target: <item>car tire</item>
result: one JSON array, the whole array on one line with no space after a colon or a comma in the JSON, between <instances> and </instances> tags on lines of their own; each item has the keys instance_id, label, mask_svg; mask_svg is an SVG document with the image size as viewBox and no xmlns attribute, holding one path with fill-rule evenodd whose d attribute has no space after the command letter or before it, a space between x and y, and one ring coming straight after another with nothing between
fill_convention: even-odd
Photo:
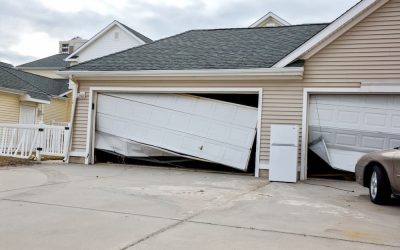
<instances>
[{"instance_id":1,"label":"car tire","mask_svg":"<svg viewBox=\"0 0 400 250\"><path fill-rule=\"evenodd\" d=\"M375 166L374 165L370 180L369 190L370 198L373 203L383 205L383 204L387 204L391 197L391 190L389 181L385 172L382 168Z\"/></svg>"}]
</instances>

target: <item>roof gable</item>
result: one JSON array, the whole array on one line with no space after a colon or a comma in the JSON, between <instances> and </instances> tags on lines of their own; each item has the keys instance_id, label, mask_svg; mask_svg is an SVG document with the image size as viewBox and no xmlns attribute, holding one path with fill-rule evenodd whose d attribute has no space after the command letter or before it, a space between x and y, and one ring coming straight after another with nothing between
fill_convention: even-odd
<instances>
[{"instance_id":1,"label":"roof gable","mask_svg":"<svg viewBox=\"0 0 400 250\"><path fill-rule=\"evenodd\" d=\"M144 44L152 42L152 40L138 32L123 24L115 20L90 39L85 44L78 48L75 52L68 56L65 60L68 61L76 61L76 57L78 57L80 53L82 53L88 48L92 45L94 44L105 35L109 31L115 27L119 27L122 31L126 32L135 42L141 45Z\"/></svg>"},{"instance_id":2,"label":"roof gable","mask_svg":"<svg viewBox=\"0 0 400 250\"><path fill-rule=\"evenodd\" d=\"M251 28L258 27L262 27L281 26L287 26L291 24L274 13L272 12L268 12L268 13L251 25L249 27Z\"/></svg>"},{"instance_id":3,"label":"roof gable","mask_svg":"<svg viewBox=\"0 0 400 250\"><path fill-rule=\"evenodd\" d=\"M152 70L185 70L208 69L243 69L268 68L316 34L328 24L309 24L307 25L285 26L280 27L258 28L221 29L211 30L192 30L178 35L163 39L154 42L143 46L137 47L89 61L67 68L66 71L129 71Z\"/></svg>"}]
</instances>

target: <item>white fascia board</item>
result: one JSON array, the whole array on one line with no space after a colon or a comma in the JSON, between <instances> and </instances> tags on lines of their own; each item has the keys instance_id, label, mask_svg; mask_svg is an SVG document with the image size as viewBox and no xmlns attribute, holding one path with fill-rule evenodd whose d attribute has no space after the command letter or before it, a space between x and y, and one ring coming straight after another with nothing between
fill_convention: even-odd
<instances>
[{"instance_id":1,"label":"white fascia board","mask_svg":"<svg viewBox=\"0 0 400 250\"><path fill-rule=\"evenodd\" d=\"M266 20L271 17L272 18L277 22L283 26L287 26L291 25L290 23L278 16L272 12L268 12L267 14L262 17L254 23L248 27L252 28L257 27L258 27L259 23L260 24Z\"/></svg>"},{"instance_id":2,"label":"white fascia board","mask_svg":"<svg viewBox=\"0 0 400 250\"><path fill-rule=\"evenodd\" d=\"M57 74L64 76L71 76L69 75L78 76L150 76L194 76L278 76L283 77L295 76L302 77L304 72L304 67L289 67L287 68L274 68L252 69L224 69L202 70L155 70L133 71L58 71Z\"/></svg>"},{"instance_id":3,"label":"white fascia board","mask_svg":"<svg viewBox=\"0 0 400 250\"><path fill-rule=\"evenodd\" d=\"M323 41L332 35L360 14L373 5L380 1L382 5L390 0L362 0L352 8L333 22L305 43L296 49L273 66L273 68L282 68L286 66L292 62L300 58Z\"/></svg>"},{"instance_id":4,"label":"white fascia board","mask_svg":"<svg viewBox=\"0 0 400 250\"><path fill-rule=\"evenodd\" d=\"M21 102L22 101L33 102L43 104L50 104L50 101L41 100L41 99L32 98L30 95L26 94L20 97Z\"/></svg>"},{"instance_id":5,"label":"white fascia board","mask_svg":"<svg viewBox=\"0 0 400 250\"><path fill-rule=\"evenodd\" d=\"M64 98L64 96L69 94L72 93L72 89L71 89L67 91L66 92L59 95L57 96L60 97Z\"/></svg>"}]
</instances>

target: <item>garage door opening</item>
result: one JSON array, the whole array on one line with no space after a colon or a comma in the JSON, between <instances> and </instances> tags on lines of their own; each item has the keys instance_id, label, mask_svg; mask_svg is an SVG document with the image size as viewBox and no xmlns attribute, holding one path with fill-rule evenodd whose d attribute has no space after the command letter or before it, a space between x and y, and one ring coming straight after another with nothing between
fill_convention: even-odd
<instances>
[{"instance_id":1,"label":"garage door opening","mask_svg":"<svg viewBox=\"0 0 400 250\"><path fill-rule=\"evenodd\" d=\"M103 92L97 94L97 105L94 128L94 163L106 162L191 168L246 173L255 173L258 145L257 140L258 136L257 132L259 112L259 93L255 94L210 93L134 93Z\"/></svg>"},{"instance_id":2,"label":"garage door opening","mask_svg":"<svg viewBox=\"0 0 400 250\"><path fill-rule=\"evenodd\" d=\"M329 177L337 178L339 175L346 179L350 176L354 176L355 164L360 157L367 153L375 151L394 148L400 145L400 118L400 95L372 94L321 94L319 95L311 95L309 101L308 124L308 145L307 172L308 176Z\"/></svg>"}]
</instances>

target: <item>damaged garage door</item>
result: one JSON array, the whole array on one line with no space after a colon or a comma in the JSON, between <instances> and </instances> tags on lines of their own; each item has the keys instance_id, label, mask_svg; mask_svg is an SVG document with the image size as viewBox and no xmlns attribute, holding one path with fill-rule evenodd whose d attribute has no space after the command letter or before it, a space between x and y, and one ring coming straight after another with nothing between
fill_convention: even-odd
<instances>
[{"instance_id":1,"label":"damaged garage door","mask_svg":"<svg viewBox=\"0 0 400 250\"><path fill-rule=\"evenodd\" d=\"M309 135L309 148L336 169L354 172L356 163L359 158L366 153L378 150L389 149L400 146L400 95L315 95L311 97L310 106Z\"/></svg>"},{"instance_id":2,"label":"damaged garage door","mask_svg":"<svg viewBox=\"0 0 400 250\"><path fill-rule=\"evenodd\" d=\"M143 156L155 156L160 154L173 155L178 154L187 157L218 163L238 169L243 170L247 169L256 132L257 120L257 108L197 96L176 94L127 94L106 93L98 95L98 103L96 121L96 148L110 150L129 156L135 156L143 152Z\"/></svg>"}]
</instances>

